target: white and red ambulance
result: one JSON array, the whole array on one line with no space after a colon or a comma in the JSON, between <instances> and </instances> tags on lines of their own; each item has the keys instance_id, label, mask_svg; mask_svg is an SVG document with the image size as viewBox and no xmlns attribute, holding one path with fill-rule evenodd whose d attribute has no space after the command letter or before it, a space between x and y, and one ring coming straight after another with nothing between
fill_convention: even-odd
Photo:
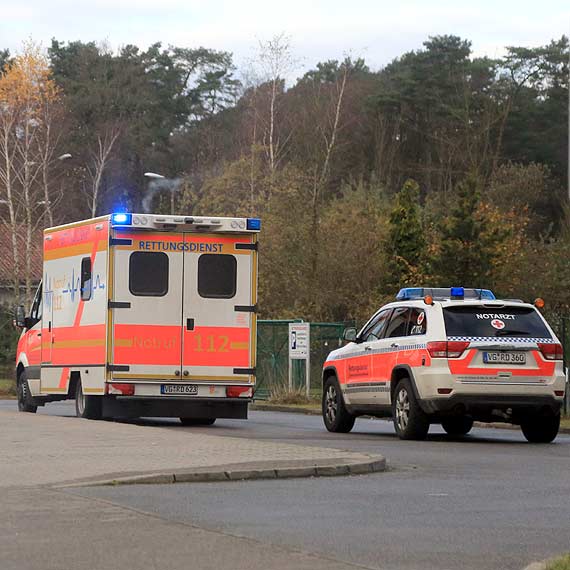
<instances>
[{"instance_id":1,"label":"white and red ambulance","mask_svg":"<svg viewBox=\"0 0 570 570\"><path fill-rule=\"evenodd\" d=\"M260 219L118 213L44 230L43 279L28 314L19 306L16 321L23 330L18 346L16 366L19 410L31 412L50 401L75 399L77 415L84 418L157 416L179 417L184 424L212 424L216 418L246 418L255 383L258 232L261 226Z\"/></svg>"},{"instance_id":2,"label":"white and red ambulance","mask_svg":"<svg viewBox=\"0 0 570 570\"><path fill-rule=\"evenodd\" d=\"M440 424L448 434L455 436L467 435L475 421L512 423L519 426L529 442L548 443L555 438L559 430L561 409L565 392L562 346L552 329L537 309L543 302L538 299L535 305L513 300L496 299L491 290L457 287L432 289L419 287L401 289L396 301L381 307L357 334L356 328L345 330L347 345L331 352L324 363L322 410L325 426L331 432L349 432L359 415L393 417L396 432L401 439L425 439L431 424Z\"/></svg>"}]
</instances>

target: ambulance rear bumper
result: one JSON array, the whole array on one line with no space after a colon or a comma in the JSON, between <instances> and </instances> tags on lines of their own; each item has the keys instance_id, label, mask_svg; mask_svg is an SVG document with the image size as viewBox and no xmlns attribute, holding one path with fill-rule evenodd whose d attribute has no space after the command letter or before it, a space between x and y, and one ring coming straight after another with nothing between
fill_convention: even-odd
<instances>
[{"instance_id":1,"label":"ambulance rear bumper","mask_svg":"<svg viewBox=\"0 0 570 570\"><path fill-rule=\"evenodd\" d=\"M106 396L103 403L103 416L108 417L122 417L126 418L149 417L186 417L200 419L214 418L247 419L248 415L248 405L251 400L244 398L205 398L174 396L149 397L127 396Z\"/></svg>"},{"instance_id":2,"label":"ambulance rear bumper","mask_svg":"<svg viewBox=\"0 0 570 570\"><path fill-rule=\"evenodd\" d=\"M445 398L422 399L419 403L425 412L434 415L471 415L476 418L481 418L497 414L493 412L506 412L510 410L513 418L544 413L559 413L564 399L548 395L478 395L456 394Z\"/></svg>"}]
</instances>

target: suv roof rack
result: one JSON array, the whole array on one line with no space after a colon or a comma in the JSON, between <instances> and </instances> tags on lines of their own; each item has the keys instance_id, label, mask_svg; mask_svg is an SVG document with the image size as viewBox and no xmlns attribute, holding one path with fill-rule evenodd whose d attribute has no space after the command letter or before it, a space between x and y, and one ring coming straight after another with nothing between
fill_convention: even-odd
<instances>
[{"instance_id":1,"label":"suv roof rack","mask_svg":"<svg viewBox=\"0 0 570 570\"><path fill-rule=\"evenodd\" d=\"M404 288L400 290L396 297L397 301L412 300L419 300L429 295L435 300L456 300L469 299L492 300L497 300L492 291L485 289L478 289L458 287L442 288L434 288L414 287L412 288Z\"/></svg>"}]
</instances>

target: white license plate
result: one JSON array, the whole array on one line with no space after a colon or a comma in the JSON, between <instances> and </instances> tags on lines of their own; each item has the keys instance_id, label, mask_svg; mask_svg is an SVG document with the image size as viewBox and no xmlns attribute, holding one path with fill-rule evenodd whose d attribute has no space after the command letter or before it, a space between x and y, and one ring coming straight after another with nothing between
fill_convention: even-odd
<instances>
[{"instance_id":1,"label":"white license plate","mask_svg":"<svg viewBox=\"0 0 570 570\"><path fill-rule=\"evenodd\" d=\"M507 352L483 352L483 359L484 363L489 364L507 364L522 365L526 364L526 352L516 351L511 351Z\"/></svg>"},{"instance_id":2,"label":"white license plate","mask_svg":"<svg viewBox=\"0 0 570 570\"><path fill-rule=\"evenodd\" d=\"M198 395L198 385L182 385L166 384L162 384L161 387L161 394L178 395Z\"/></svg>"}]
</instances>

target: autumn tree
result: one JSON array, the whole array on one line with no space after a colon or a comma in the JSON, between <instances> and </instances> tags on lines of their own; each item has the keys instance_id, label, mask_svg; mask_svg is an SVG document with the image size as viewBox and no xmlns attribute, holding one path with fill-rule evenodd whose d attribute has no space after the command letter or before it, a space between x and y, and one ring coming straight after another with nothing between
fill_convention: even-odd
<instances>
[{"instance_id":1,"label":"autumn tree","mask_svg":"<svg viewBox=\"0 0 570 570\"><path fill-rule=\"evenodd\" d=\"M49 222L53 221L49 180L49 173L52 166L58 137L54 133L54 109L59 98L59 91L52 78L47 59L35 44L25 44L22 54L18 55L6 66L4 74L0 78L0 192L8 213L2 217L10 229L14 267L13 284L18 297L22 277L24 282L26 299L30 301L32 290L31 266L34 230L43 222L43 215L47 209ZM25 247L21 249L20 239Z\"/></svg>"}]
</instances>

